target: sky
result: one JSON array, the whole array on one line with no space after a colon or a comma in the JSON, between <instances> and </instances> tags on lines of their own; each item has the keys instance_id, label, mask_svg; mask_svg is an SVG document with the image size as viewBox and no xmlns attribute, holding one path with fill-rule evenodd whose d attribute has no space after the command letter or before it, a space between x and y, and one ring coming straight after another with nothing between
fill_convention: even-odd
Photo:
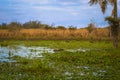
<instances>
[{"instance_id":1,"label":"sky","mask_svg":"<svg viewBox=\"0 0 120 80\"><path fill-rule=\"evenodd\" d=\"M53 24L56 26L60 25L67 26L71 26L71 25L79 27L84 27L88 26L89 23L95 23L96 26L101 27L108 25L106 24L108 23L104 21L104 17L106 16L110 16L112 8L109 5L105 15L104 13L104 16L101 11L100 6L98 5L91 6L88 4L89 0L0 0L0 23L9 23L14 21L17 22L24 23L30 21L37 20L43 22L41 23L50 24L48 25ZM118 0L118 13L120 17L120 0Z\"/></svg>"}]
</instances>

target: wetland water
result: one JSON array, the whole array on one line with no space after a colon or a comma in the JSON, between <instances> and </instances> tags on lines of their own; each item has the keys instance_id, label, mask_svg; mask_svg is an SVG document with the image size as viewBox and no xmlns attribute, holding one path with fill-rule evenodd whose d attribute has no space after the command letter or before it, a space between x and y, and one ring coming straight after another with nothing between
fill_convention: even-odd
<instances>
[{"instance_id":1,"label":"wetland water","mask_svg":"<svg viewBox=\"0 0 120 80\"><path fill-rule=\"evenodd\" d=\"M77 50L71 49L66 49L68 50L60 49L53 49L45 47L33 46L29 47L22 45L11 45L7 46L0 46L0 62L17 62L11 58L15 56L23 57L32 59L30 58L41 58L44 56L41 54L46 53L54 53L60 51L76 52L85 52L89 50L90 49L75 49Z\"/></svg>"},{"instance_id":2,"label":"wetland water","mask_svg":"<svg viewBox=\"0 0 120 80\"><path fill-rule=\"evenodd\" d=\"M20 46L6 46L4 47L0 46L0 62L16 62L16 61L12 59L12 57L17 56L28 58L29 58L40 57L38 58L43 57L42 55L42 53L54 53L54 49L52 49L45 47L34 47L36 46L29 47L18 45Z\"/></svg>"},{"instance_id":3,"label":"wetland water","mask_svg":"<svg viewBox=\"0 0 120 80\"><path fill-rule=\"evenodd\" d=\"M82 52L84 53L91 50L89 49L81 49L83 48L79 49L66 49L68 50L60 49L52 49L47 47L33 46L29 47L22 45L11 45L7 46L0 46L0 62L10 62L8 63L14 62L18 62L12 58L15 56L18 56L28 58L30 59L35 58L40 58L45 57L41 54L46 53L54 53L58 51L63 51L74 52L72 53L77 52ZM88 66L78 66L74 68L74 69L78 71L80 69L84 70L86 71L77 72L79 73L74 73L69 71L65 71L63 74L65 75L68 80L71 80L73 75L76 75L79 79L79 76L86 76L90 75L95 76L105 76L103 75L107 72L104 70L100 69L96 71L91 72L92 68Z\"/></svg>"}]
</instances>

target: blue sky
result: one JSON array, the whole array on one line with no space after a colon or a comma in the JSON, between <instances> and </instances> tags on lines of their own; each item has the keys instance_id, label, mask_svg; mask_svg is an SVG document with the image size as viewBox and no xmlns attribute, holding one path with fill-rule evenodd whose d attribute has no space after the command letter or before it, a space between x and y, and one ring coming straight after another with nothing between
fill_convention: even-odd
<instances>
[{"instance_id":1,"label":"blue sky","mask_svg":"<svg viewBox=\"0 0 120 80\"><path fill-rule=\"evenodd\" d=\"M104 17L108 15L108 16L111 15L111 7L108 7L108 9L105 15L103 15L101 11L99 5L91 6L88 4L89 0L0 0L0 23L4 23L2 22L8 23L14 21L15 21L23 23L32 20L38 20L42 22L43 23L52 24L54 23L57 27L57 25L61 25L68 26L73 25L79 27L85 27L91 22L97 23L95 24L98 26L104 26L108 24L104 21ZM120 12L120 0L118 0L118 8Z\"/></svg>"}]
</instances>

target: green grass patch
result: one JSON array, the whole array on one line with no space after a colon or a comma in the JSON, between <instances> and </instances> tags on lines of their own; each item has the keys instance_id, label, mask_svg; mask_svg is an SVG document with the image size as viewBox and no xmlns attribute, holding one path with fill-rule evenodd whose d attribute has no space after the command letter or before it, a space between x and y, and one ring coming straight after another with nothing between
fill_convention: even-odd
<instances>
[{"instance_id":1,"label":"green grass patch","mask_svg":"<svg viewBox=\"0 0 120 80\"><path fill-rule=\"evenodd\" d=\"M13 58L18 61L17 62L11 63L4 63L0 62L0 80L119 80L120 78L120 51L119 49L115 49L112 47L112 43L108 41L98 42L94 42L92 43L88 41L45 41L4 41L0 43L1 46L13 45L17 45L36 46L43 46L56 49L64 49L63 51L59 51L52 54L48 53L43 53L44 58L38 58L28 59L16 56ZM74 52L64 51L67 49L78 49L80 48L84 48L91 49L85 52Z\"/></svg>"}]
</instances>

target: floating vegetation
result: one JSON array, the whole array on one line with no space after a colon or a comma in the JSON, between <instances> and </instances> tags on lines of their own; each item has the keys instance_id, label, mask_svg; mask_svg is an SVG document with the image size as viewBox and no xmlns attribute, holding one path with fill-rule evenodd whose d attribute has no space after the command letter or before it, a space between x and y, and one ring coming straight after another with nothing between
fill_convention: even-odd
<instances>
[{"instance_id":1,"label":"floating vegetation","mask_svg":"<svg viewBox=\"0 0 120 80\"><path fill-rule=\"evenodd\" d=\"M96 42L92 43L80 41L71 41L68 43L62 41L18 41L18 42L14 41L15 42L9 42L8 45L4 46L1 45L0 48L0 80L21 80L19 79L25 80L29 80L27 79L34 80L81 80L119 80L120 78L120 53L120 49L116 50L115 50L107 43L102 44L100 44L104 42ZM8 42L4 43L5 44Z\"/></svg>"}]
</instances>

